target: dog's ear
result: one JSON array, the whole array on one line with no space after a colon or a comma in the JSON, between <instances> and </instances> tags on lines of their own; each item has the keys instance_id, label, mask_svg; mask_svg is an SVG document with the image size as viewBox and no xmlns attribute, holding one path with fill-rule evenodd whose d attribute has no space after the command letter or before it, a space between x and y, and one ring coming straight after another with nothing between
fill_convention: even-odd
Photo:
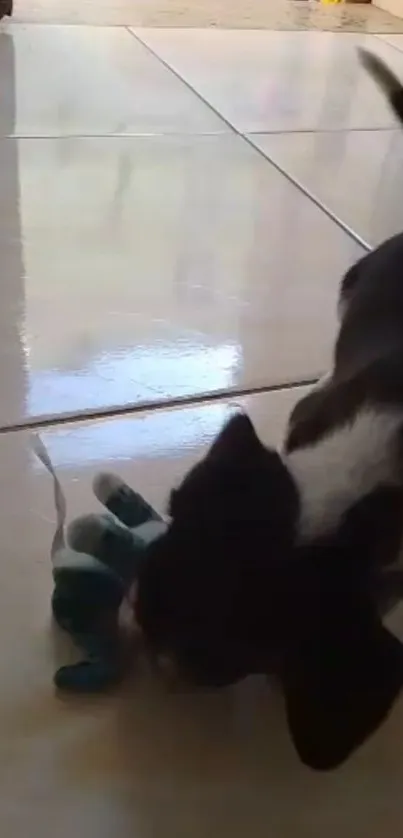
<instances>
[{"instance_id":1,"label":"dog's ear","mask_svg":"<svg viewBox=\"0 0 403 838\"><path fill-rule=\"evenodd\" d=\"M261 454L264 449L263 445L258 437L251 421L245 413L238 413L230 418L215 440L209 451L207 456L213 461L223 463L227 462L231 463L254 459Z\"/></svg>"},{"instance_id":2,"label":"dog's ear","mask_svg":"<svg viewBox=\"0 0 403 838\"><path fill-rule=\"evenodd\" d=\"M289 729L298 754L304 763L317 770L328 770L338 766L373 733L386 717L403 685L403 645L383 627L371 591L370 575L364 561L355 562L353 555L329 546L304 556L302 550L295 572L287 617L290 624L294 614L294 634L289 627L283 678Z\"/></svg>"},{"instance_id":3,"label":"dog's ear","mask_svg":"<svg viewBox=\"0 0 403 838\"><path fill-rule=\"evenodd\" d=\"M403 647L394 636L379 623L376 632L370 631L366 637L363 633L359 642L353 642L344 634L330 634L302 649L300 660L285 684L286 709L291 737L302 762L315 770L329 770L337 767L378 728L389 712L402 687L403 681Z\"/></svg>"}]
</instances>

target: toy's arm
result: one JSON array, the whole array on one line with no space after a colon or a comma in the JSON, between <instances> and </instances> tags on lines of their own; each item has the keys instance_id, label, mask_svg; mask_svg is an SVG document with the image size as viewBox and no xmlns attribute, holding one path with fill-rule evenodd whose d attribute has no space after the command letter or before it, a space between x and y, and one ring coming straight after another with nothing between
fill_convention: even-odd
<instances>
[{"instance_id":1,"label":"toy's arm","mask_svg":"<svg viewBox=\"0 0 403 838\"><path fill-rule=\"evenodd\" d=\"M71 522L67 530L67 539L71 548L79 553L89 554L120 578L127 589L135 579L147 545L166 530L166 524L162 521L156 521L148 522L133 530L123 526L109 514L93 514L80 517Z\"/></svg>"},{"instance_id":2,"label":"toy's arm","mask_svg":"<svg viewBox=\"0 0 403 838\"><path fill-rule=\"evenodd\" d=\"M94 494L102 504L128 528L134 529L149 522L156 521L161 522L162 518L159 514L141 495L137 493L116 475L112 473L100 473L94 478L93 485Z\"/></svg>"},{"instance_id":3,"label":"toy's arm","mask_svg":"<svg viewBox=\"0 0 403 838\"><path fill-rule=\"evenodd\" d=\"M128 588L135 579L147 545L166 531L166 525L161 517L139 494L135 492L118 477L112 474L99 474L94 481L94 491L97 497L113 515L107 514L94 514L81 517L72 522L68 528L67 539L70 547L79 552L92 555L118 576Z\"/></svg>"}]
</instances>

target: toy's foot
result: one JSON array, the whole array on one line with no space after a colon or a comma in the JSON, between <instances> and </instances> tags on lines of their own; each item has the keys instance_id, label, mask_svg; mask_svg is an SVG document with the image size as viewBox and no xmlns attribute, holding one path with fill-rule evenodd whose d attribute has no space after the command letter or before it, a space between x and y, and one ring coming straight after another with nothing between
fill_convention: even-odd
<instances>
[{"instance_id":1,"label":"toy's foot","mask_svg":"<svg viewBox=\"0 0 403 838\"><path fill-rule=\"evenodd\" d=\"M136 564L143 552L143 546L130 531L117 522L112 516L91 514L76 519L69 524L67 531L67 540L70 546L78 552L92 555L111 571L121 578L125 583L130 584L136 574L137 569Z\"/></svg>"},{"instance_id":2,"label":"toy's foot","mask_svg":"<svg viewBox=\"0 0 403 838\"><path fill-rule=\"evenodd\" d=\"M94 493L101 503L123 523L128 527L133 528L137 527L151 520L162 520L160 515L147 503L142 496L133 490L116 475L112 473L100 473L95 478L93 482L93 487Z\"/></svg>"},{"instance_id":3,"label":"toy's foot","mask_svg":"<svg viewBox=\"0 0 403 838\"><path fill-rule=\"evenodd\" d=\"M64 691L77 692L99 692L117 684L121 679L122 675L122 671L119 666L101 658L98 659L82 661L76 664L61 667L55 674L54 679L54 683L57 688Z\"/></svg>"}]
</instances>

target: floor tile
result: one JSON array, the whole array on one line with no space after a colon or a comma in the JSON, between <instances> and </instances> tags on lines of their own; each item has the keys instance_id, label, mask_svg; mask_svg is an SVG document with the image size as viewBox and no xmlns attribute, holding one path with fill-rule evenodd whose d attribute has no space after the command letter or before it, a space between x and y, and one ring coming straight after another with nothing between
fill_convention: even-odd
<instances>
[{"instance_id":1,"label":"floor tile","mask_svg":"<svg viewBox=\"0 0 403 838\"><path fill-rule=\"evenodd\" d=\"M318 374L327 366L334 326L337 286L344 269L361 253L360 247L241 139L230 136L0 141L0 245L4 269L0 323L0 352L4 358L0 426L20 422L29 417L47 416L216 391L299 379Z\"/></svg>"},{"instance_id":2,"label":"floor tile","mask_svg":"<svg viewBox=\"0 0 403 838\"><path fill-rule=\"evenodd\" d=\"M51 581L49 550L54 518L51 479L32 456L25 432L0 436L2 560L0 564L0 602L2 629L0 636L0 709L1 713L0 822L6 838L19 838L28 831L33 838L41 838L50 827L61 838L85 831L88 838L128 838L180 838L230 835L240 838L252 830L255 838L266 838L268 834L339 838L377 838L386 830L398 830L403 814L401 789L403 705L400 701L382 729L341 770L323 776L300 767L286 735L280 696L263 682L246 682L231 689L210 694L170 692L138 660L133 662L133 677L120 692L102 698L62 700L54 694L51 682L54 669L69 653L49 624ZM114 468L156 504L162 504L171 485L179 479L218 431L232 406L224 402L181 411L171 411L93 424L57 427L43 434L66 491L70 516L95 507L90 488L91 475L100 468ZM299 392L264 396L244 401L266 442L279 441L288 411Z\"/></svg>"},{"instance_id":3,"label":"floor tile","mask_svg":"<svg viewBox=\"0 0 403 838\"><path fill-rule=\"evenodd\" d=\"M401 199L403 188L403 130L380 130L376 131L363 131L272 134L252 135L251 139L265 154L299 183L324 206L372 247L403 229L403 203Z\"/></svg>"},{"instance_id":4,"label":"floor tile","mask_svg":"<svg viewBox=\"0 0 403 838\"><path fill-rule=\"evenodd\" d=\"M325 129L393 127L396 123L385 101L359 64L356 53L356 44L361 43L387 58L390 65L403 74L403 56L378 39L356 35L319 32L295 32L216 30L183 30L141 29L136 32L142 40L241 132L287 131Z\"/></svg>"},{"instance_id":5,"label":"floor tile","mask_svg":"<svg viewBox=\"0 0 403 838\"><path fill-rule=\"evenodd\" d=\"M386 35L378 35L379 40L393 47L398 50L403 51L403 34L395 34L389 33Z\"/></svg>"},{"instance_id":6,"label":"floor tile","mask_svg":"<svg viewBox=\"0 0 403 838\"><path fill-rule=\"evenodd\" d=\"M194 95L123 28L91 27L25 26L19 25L0 32L0 94L3 105L0 116L0 135L9 134L35 136L94 135L136 133L194 133L226 130L225 125Z\"/></svg>"},{"instance_id":7,"label":"floor tile","mask_svg":"<svg viewBox=\"0 0 403 838\"><path fill-rule=\"evenodd\" d=\"M167 26L241 28L327 30L382 32L403 32L403 24L401 20L369 4L325 4L310 0L272 0L268 3L263 3L259 0L234 0L230 3L224 0L170 0L169 4L164 0L14 0L14 21L54 23L72 23L104 25Z\"/></svg>"}]
</instances>

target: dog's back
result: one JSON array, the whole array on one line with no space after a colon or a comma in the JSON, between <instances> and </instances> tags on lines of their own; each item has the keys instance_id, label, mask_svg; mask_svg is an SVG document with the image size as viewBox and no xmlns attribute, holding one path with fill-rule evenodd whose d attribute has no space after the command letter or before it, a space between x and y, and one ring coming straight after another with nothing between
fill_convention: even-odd
<instances>
[{"instance_id":1,"label":"dog's back","mask_svg":"<svg viewBox=\"0 0 403 838\"><path fill-rule=\"evenodd\" d=\"M336 342L334 358L334 373L338 380L345 380L372 363L395 353L403 354L403 234L401 233L385 242L350 268L341 283L339 308L341 321L339 334Z\"/></svg>"},{"instance_id":2,"label":"dog's back","mask_svg":"<svg viewBox=\"0 0 403 838\"><path fill-rule=\"evenodd\" d=\"M379 246L352 266L343 279L340 291L339 308L341 324L335 350L334 365L334 374L340 380L348 378L356 371L368 366L373 359L377 361L391 354L403 352L403 233L399 233ZM360 48L358 52L361 63L384 94L399 121L403 126L403 84L379 56Z\"/></svg>"},{"instance_id":3,"label":"dog's back","mask_svg":"<svg viewBox=\"0 0 403 838\"><path fill-rule=\"evenodd\" d=\"M335 346L332 373L306 397L299 402L291 416L285 445L286 459L300 489L302 500L301 532L309 537L335 526L351 503L382 486L394 487L400 492L403 485L403 233L386 241L351 267L341 283L339 302L340 327ZM360 56L363 64L386 95L399 120L403 123L403 85L378 57L361 49Z\"/></svg>"}]
</instances>

